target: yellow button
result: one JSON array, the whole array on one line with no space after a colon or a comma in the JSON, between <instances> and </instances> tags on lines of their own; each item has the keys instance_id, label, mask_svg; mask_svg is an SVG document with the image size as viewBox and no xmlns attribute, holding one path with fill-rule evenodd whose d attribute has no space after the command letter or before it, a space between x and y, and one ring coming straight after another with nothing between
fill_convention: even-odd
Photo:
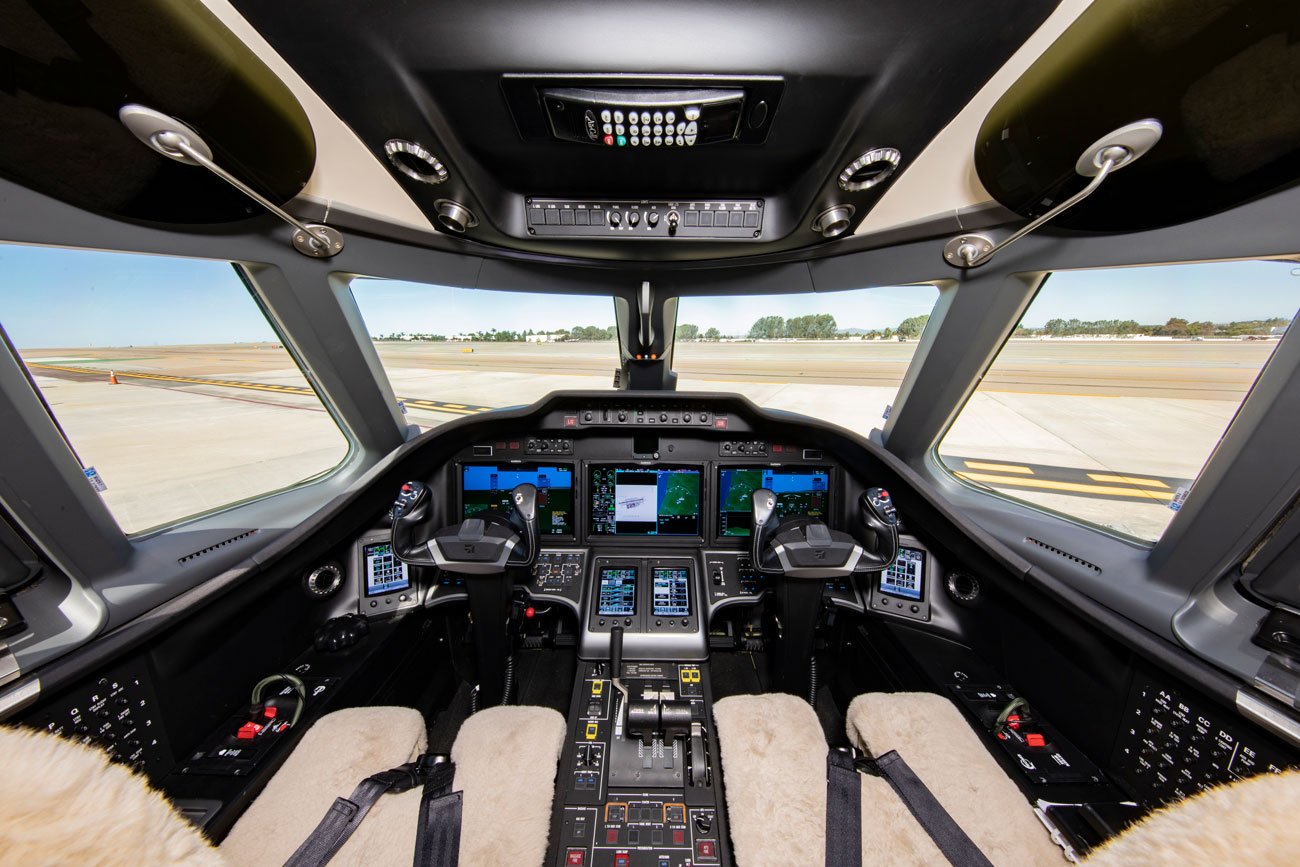
<instances>
[{"instance_id":1,"label":"yellow button","mask_svg":"<svg viewBox=\"0 0 1300 867\"><path fill-rule=\"evenodd\" d=\"M597 680L592 682L591 693L593 695L601 695L603 692L603 680Z\"/></svg>"},{"instance_id":2,"label":"yellow button","mask_svg":"<svg viewBox=\"0 0 1300 867\"><path fill-rule=\"evenodd\" d=\"M587 740L595 740L598 734L598 723L587 723L585 734Z\"/></svg>"}]
</instances>

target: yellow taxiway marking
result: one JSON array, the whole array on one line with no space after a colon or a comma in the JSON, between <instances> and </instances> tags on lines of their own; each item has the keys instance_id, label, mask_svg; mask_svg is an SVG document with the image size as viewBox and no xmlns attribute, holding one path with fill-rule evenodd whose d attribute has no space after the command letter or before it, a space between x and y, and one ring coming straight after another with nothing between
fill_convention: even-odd
<instances>
[{"instance_id":1,"label":"yellow taxiway marking","mask_svg":"<svg viewBox=\"0 0 1300 867\"><path fill-rule=\"evenodd\" d=\"M1172 500L1173 494L1134 488L1130 488L1055 481L1043 479L978 473L957 472L956 475L968 480L993 485L1003 485L1063 491L1104 496L1132 497L1137 496L1166 501Z\"/></svg>"},{"instance_id":2,"label":"yellow taxiway marking","mask_svg":"<svg viewBox=\"0 0 1300 867\"><path fill-rule=\"evenodd\" d=\"M978 461L964 460L965 466L973 470L984 470L998 472L1003 472L1027 475L1033 475L1034 471L1030 468L1026 466L998 464Z\"/></svg>"},{"instance_id":3,"label":"yellow taxiway marking","mask_svg":"<svg viewBox=\"0 0 1300 867\"><path fill-rule=\"evenodd\" d=\"M1115 483L1168 489L1168 485L1161 481L1156 479L1117 475L1113 475L1093 473L1087 473L1088 478L1098 482Z\"/></svg>"},{"instance_id":4,"label":"yellow taxiway marking","mask_svg":"<svg viewBox=\"0 0 1300 867\"><path fill-rule=\"evenodd\" d=\"M28 367L63 371L80 374L105 376L112 372L120 379L128 378L260 391L283 394L290 394L315 397L316 393L312 389L305 387L242 381L178 376L174 375L110 370L106 369L79 367L29 362ZM481 407L423 399L413 399L397 398L407 405L418 408L453 414L470 415L488 410L492 407Z\"/></svg>"}]
</instances>

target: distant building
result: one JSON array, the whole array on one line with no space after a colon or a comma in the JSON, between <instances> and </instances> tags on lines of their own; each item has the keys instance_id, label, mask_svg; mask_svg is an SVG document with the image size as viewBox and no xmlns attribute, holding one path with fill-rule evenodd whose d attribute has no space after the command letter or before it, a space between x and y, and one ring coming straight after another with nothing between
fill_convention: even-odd
<instances>
[{"instance_id":1,"label":"distant building","mask_svg":"<svg viewBox=\"0 0 1300 867\"><path fill-rule=\"evenodd\" d=\"M525 340L530 343L543 343L556 342L562 339L563 335L560 333L546 333L542 334L525 335Z\"/></svg>"}]
</instances>

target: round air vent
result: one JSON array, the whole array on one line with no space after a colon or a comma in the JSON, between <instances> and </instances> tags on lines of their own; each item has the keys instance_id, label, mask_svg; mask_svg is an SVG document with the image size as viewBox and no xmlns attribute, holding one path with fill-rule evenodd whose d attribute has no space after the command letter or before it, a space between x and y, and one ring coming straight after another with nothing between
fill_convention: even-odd
<instances>
[{"instance_id":1,"label":"round air vent","mask_svg":"<svg viewBox=\"0 0 1300 867\"><path fill-rule=\"evenodd\" d=\"M308 596L312 598L325 598L337 591L343 582L343 573L341 568L337 563L327 562L314 569L303 577L303 587Z\"/></svg>"},{"instance_id":2,"label":"round air vent","mask_svg":"<svg viewBox=\"0 0 1300 867\"><path fill-rule=\"evenodd\" d=\"M385 143L384 149L390 163L401 173L417 181L430 184L440 184L448 179L448 171L439 159L418 143L400 139L392 139Z\"/></svg>"},{"instance_id":3,"label":"round air vent","mask_svg":"<svg viewBox=\"0 0 1300 867\"><path fill-rule=\"evenodd\" d=\"M820 213L814 220L811 226L812 230L828 239L837 237L845 232L850 226L855 209L852 205L835 205Z\"/></svg>"},{"instance_id":4,"label":"round air vent","mask_svg":"<svg viewBox=\"0 0 1300 867\"><path fill-rule=\"evenodd\" d=\"M478 221L473 212L458 202L446 199L441 199L434 203L437 219L444 228L457 233L461 233L478 225Z\"/></svg>"},{"instance_id":5,"label":"round air vent","mask_svg":"<svg viewBox=\"0 0 1300 867\"><path fill-rule=\"evenodd\" d=\"M975 603L981 595L981 586L979 581L975 576L961 572L951 572L946 576L945 587L949 596L958 602L967 605Z\"/></svg>"},{"instance_id":6,"label":"round air vent","mask_svg":"<svg viewBox=\"0 0 1300 867\"><path fill-rule=\"evenodd\" d=\"M894 148L887 147L868 150L843 168L838 178L839 188L847 192L857 192L869 189L883 182L895 173L901 162L901 152Z\"/></svg>"}]
</instances>

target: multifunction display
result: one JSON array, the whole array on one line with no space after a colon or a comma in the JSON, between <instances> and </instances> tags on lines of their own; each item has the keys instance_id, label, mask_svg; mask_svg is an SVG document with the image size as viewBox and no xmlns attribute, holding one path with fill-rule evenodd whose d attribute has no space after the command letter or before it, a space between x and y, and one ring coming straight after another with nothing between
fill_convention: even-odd
<instances>
[{"instance_id":1,"label":"multifunction display","mask_svg":"<svg viewBox=\"0 0 1300 867\"><path fill-rule=\"evenodd\" d=\"M365 544L363 551L363 558L365 573L365 595L369 597L382 595L407 589L411 586L407 564L396 558L390 542Z\"/></svg>"},{"instance_id":2,"label":"multifunction display","mask_svg":"<svg viewBox=\"0 0 1300 867\"><path fill-rule=\"evenodd\" d=\"M701 471L697 468L620 466L600 465L590 469L590 534L604 536L638 536L655 535L700 536Z\"/></svg>"},{"instance_id":3,"label":"multifunction display","mask_svg":"<svg viewBox=\"0 0 1300 867\"><path fill-rule=\"evenodd\" d=\"M462 520L489 509L508 514L512 511L511 493L518 485L527 483L537 487L537 517L539 534L555 536L570 536L574 535L573 512L573 471L571 466L548 466L532 464L482 465L467 465L462 468L462 491L461 496Z\"/></svg>"},{"instance_id":4,"label":"multifunction display","mask_svg":"<svg viewBox=\"0 0 1300 867\"><path fill-rule=\"evenodd\" d=\"M689 581L690 575L689 569L684 567L657 567L653 569L653 589L652 616L659 617L682 618L690 615Z\"/></svg>"},{"instance_id":5,"label":"multifunction display","mask_svg":"<svg viewBox=\"0 0 1300 867\"><path fill-rule=\"evenodd\" d=\"M830 505L830 471L825 468L795 467L721 467L718 472L719 524L718 535L748 537L752 529L752 496L755 490L765 488L772 491L777 499L776 516L803 516L825 518Z\"/></svg>"},{"instance_id":6,"label":"multifunction display","mask_svg":"<svg viewBox=\"0 0 1300 867\"><path fill-rule=\"evenodd\" d=\"M880 592L916 601L922 600L924 593L924 573L925 551L908 547L900 547L896 561L888 568L880 573Z\"/></svg>"},{"instance_id":7,"label":"multifunction display","mask_svg":"<svg viewBox=\"0 0 1300 867\"><path fill-rule=\"evenodd\" d=\"M634 567L605 567L600 570L600 583L597 613L600 616L633 616L636 612L637 578L638 570Z\"/></svg>"}]
</instances>

